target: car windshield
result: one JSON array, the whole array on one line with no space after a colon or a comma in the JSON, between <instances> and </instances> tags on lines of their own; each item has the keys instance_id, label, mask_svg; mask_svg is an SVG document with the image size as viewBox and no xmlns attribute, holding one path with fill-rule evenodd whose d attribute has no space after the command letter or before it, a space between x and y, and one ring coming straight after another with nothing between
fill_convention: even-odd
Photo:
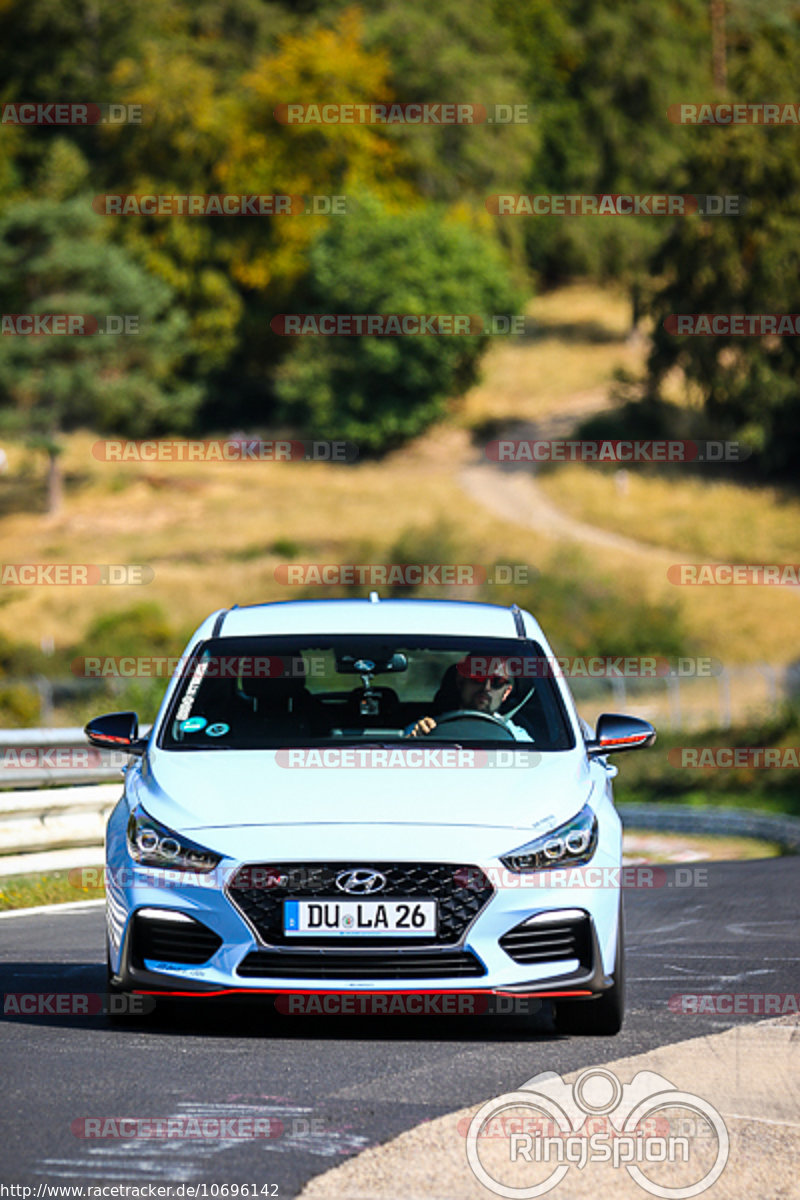
<instances>
[{"instance_id":1,"label":"car windshield","mask_svg":"<svg viewBox=\"0 0 800 1200\"><path fill-rule=\"evenodd\" d=\"M159 733L159 745L172 750L270 749L293 746L397 743L413 736L427 743L513 747L551 751L571 749L575 743L559 691L541 647L527 640L405 636L317 635L212 639L200 645L182 665L182 676ZM413 727L425 717L428 732Z\"/></svg>"}]
</instances>

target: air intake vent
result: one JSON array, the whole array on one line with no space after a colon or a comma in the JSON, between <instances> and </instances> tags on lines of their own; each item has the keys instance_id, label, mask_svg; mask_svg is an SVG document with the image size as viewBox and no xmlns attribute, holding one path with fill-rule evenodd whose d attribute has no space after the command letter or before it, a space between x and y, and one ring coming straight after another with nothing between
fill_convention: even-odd
<instances>
[{"instance_id":1,"label":"air intake vent","mask_svg":"<svg viewBox=\"0 0 800 1200\"><path fill-rule=\"evenodd\" d=\"M185 965L199 965L208 961L222 944L222 938L204 925L191 918L179 921L169 918L146 917L136 914L134 918L133 947L132 958L135 966L143 967L145 959L161 961Z\"/></svg>"},{"instance_id":2,"label":"air intake vent","mask_svg":"<svg viewBox=\"0 0 800 1200\"><path fill-rule=\"evenodd\" d=\"M535 964L577 959L582 967L589 969L591 965L591 928L588 916L559 919L557 912L551 919L543 916L530 923L520 924L504 935L498 942L502 949L516 962L522 964Z\"/></svg>"},{"instance_id":3,"label":"air intake vent","mask_svg":"<svg viewBox=\"0 0 800 1200\"><path fill-rule=\"evenodd\" d=\"M360 952L323 952L304 953L255 951L247 955L236 972L245 977L301 978L327 980L415 980L441 978L477 977L486 974L485 968L473 954L467 951L445 952L402 952L382 953L371 951Z\"/></svg>"}]
</instances>

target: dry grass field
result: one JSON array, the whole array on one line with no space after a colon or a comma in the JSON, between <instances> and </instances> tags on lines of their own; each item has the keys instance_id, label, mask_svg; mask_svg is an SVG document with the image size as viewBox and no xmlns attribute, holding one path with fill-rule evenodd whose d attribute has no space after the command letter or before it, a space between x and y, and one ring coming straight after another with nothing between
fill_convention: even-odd
<instances>
[{"instance_id":1,"label":"dry grass field","mask_svg":"<svg viewBox=\"0 0 800 1200\"><path fill-rule=\"evenodd\" d=\"M141 587L5 586L0 590L0 633L13 641L53 638L57 647L76 643L97 616L122 610L142 600L156 600L176 629L186 629L216 607L290 598L295 590L277 581L276 568L283 563L383 562L391 544L407 531L450 527L473 563L509 562L545 567L565 556L558 539L513 520L501 520L464 494L457 476L465 464L480 461L480 446L471 431L489 421L530 419L582 409L587 393L603 396L616 366L637 367L644 351L626 340L628 305L623 297L581 285L533 301L534 335L493 347L486 361L483 381L453 409L453 419L380 463L104 463L91 455L95 436L85 431L68 437L63 460L68 485L62 514L52 518L19 502L44 466L19 445L4 443L11 465L0 481L0 534L3 563L144 563L154 568L153 582ZM772 489L757 491L693 480L631 479L628 500L636 518L613 507L613 483L603 470L577 466L550 475L543 485L558 504L592 521L691 556L732 557L738 535L738 557L769 553L782 562L797 557L798 503L784 500ZM649 555L630 552L611 555L590 541L580 549L587 578L600 574L634 596L680 601L688 634L709 653L731 662L783 662L797 656L798 596L786 588L674 588ZM464 587L438 593L474 598Z\"/></svg>"}]
</instances>

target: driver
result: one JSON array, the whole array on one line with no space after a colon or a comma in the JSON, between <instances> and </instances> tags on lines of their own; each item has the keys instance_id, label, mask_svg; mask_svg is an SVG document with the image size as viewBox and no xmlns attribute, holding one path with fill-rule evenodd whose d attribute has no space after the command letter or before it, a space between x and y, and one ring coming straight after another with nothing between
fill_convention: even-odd
<instances>
[{"instance_id":1,"label":"driver","mask_svg":"<svg viewBox=\"0 0 800 1200\"><path fill-rule=\"evenodd\" d=\"M496 659L492 660L492 674L481 668L487 663L486 659L476 661L476 656L468 655L456 665L454 709L472 710L494 716L505 725L517 740L530 740L530 736L523 730L503 718L497 710L511 694L513 686L507 671L506 664ZM429 735L436 727L436 720L430 716L423 716L408 731L407 736Z\"/></svg>"}]
</instances>

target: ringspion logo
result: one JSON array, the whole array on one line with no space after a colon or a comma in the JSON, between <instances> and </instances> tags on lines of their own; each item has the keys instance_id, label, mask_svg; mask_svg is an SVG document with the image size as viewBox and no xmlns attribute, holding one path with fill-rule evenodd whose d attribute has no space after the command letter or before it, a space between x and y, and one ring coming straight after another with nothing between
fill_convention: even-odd
<instances>
[{"instance_id":1,"label":"ringspion logo","mask_svg":"<svg viewBox=\"0 0 800 1200\"><path fill-rule=\"evenodd\" d=\"M640 1071L625 1085L608 1069L595 1067L582 1071L572 1086L551 1071L536 1075L515 1092L504 1094L482 1105L466 1130L466 1157L474 1176L487 1189L498 1196L535 1197L547 1194L563 1181L573 1165L582 1172L598 1163L619 1170L622 1166L633 1181L649 1195L687 1199L701 1194L717 1181L727 1163L731 1143L723 1118L711 1104L693 1093L680 1092L668 1079L651 1071ZM504 1139L509 1152L484 1159L485 1137ZM671 1188L662 1187L650 1174L669 1162ZM597 1118L605 1118L598 1129Z\"/></svg>"}]
</instances>

